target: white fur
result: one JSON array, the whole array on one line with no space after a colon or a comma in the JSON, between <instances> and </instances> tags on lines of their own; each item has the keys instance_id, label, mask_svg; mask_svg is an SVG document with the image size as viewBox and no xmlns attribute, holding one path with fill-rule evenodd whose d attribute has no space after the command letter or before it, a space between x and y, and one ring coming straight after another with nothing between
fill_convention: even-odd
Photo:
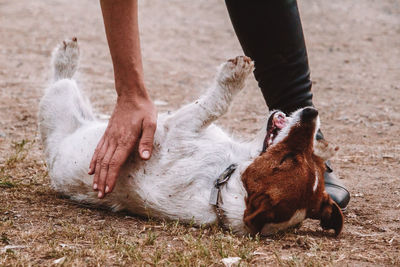
<instances>
[{"instance_id":1,"label":"white fur","mask_svg":"<svg viewBox=\"0 0 400 267\"><path fill-rule=\"evenodd\" d=\"M224 211L225 219L224 223L236 233L246 233L243 220L246 192L241 180L241 174L262 150L266 128L262 128L256 138L250 142L241 142L233 139L212 123L226 112L234 95L243 88L245 79L253 68L253 63L242 57L235 58L235 62L229 61L221 65L214 83L200 99L170 114L161 114L158 119L153 154L149 161L141 161L135 152L122 168L113 192L102 199L97 199L97 193L92 190L92 177L87 174L88 167L95 148L106 128L107 123L95 120L90 105L83 96L72 78L77 66L78 47L74 41L66 41L66 47L60 45L53 54L54 83L47 89L40 103L39 124L52 186L58 191L65 194L78 201L111 207L115 210L125 209L136 214L195 223L199 225L213 223L217 220L214 207L208 203L214 180L232 163L237 163L238 167L227 184L222 187L221 192L222 203L220 208Z\"/></svg>"},{"instance_id":2,"label":"white fur","mask_svg":"<svg viewBox=\"0 0 400 267\"><path fill-rule=\"evenodd\" d=\"M97 194L92 189L92 178L87 172L91 157L98 142L105 130L107 124L96 120L92 114L90 106L82 96L72 76L70 63L75 59L65 60L72 47L67 46L66 51L61 45L53 54L53 63L55 67L54 82L46 91L40 104L39 121L41 135L45 150L46 158L53 187L75 200L100 205L105 205L117 210L126 209L136 214L202 224L214 223L217 218L213 207L208 202L214 180L232 163L238 163L239 166L221 192L226 223L234 232L245 233L243 219L246 193L239 176L260 152L262 148L263 136L249 143L240 142L232 139L212 122L226 112L234 95L243 88L245 79L253 68L253 63L246 61L240 56L235 63L227 62L221 66L213 86L197 101L182 108L171 114L160 114L158 121L153 154L150 160L143 161L133 154L122 169L113 192L102 200L97 198ZM75 67L78 62L72 62Z\"/></svg>"},{"instance_id":3,"label":"white fur","mask_svg":"<svg viewBox=\"0 0 400 267\"><path fill-rule=\"evenodd\" d=\"M319 181L319 177L317 169L315 172L315 179L313 187L313 192L315 192L318 186Z\"/></svg>"},{"instance_id":4,"label":"white fur","mask_svg":"<svg viewBox=\"0 0 400 267\"><path fill-rule=\"evenodd\" d=\"M79 48L75 37L73 40L66 40L61 44L55 48L52 55L52 59L53 75L54 81L65 78L71 78L76 71L78 66Z\"/></svg>"}]
</instances>

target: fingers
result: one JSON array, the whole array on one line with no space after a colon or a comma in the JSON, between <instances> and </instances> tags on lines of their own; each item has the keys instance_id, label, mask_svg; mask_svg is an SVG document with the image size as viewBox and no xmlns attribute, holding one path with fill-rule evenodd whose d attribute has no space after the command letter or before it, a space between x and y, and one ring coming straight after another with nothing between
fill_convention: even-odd
<instances>
[{"instance_id":1,"label":"fingers","mask_svg":"<svg viewBox=\"0 0 400 267\"><path fill-rule=\"evenodd\" d=\"M128 157L132 148L128 143L121 142L117 144L109 139L107 136L102 138L105 141L100 142L98 146L98 150L96 147L96 154L92 160L94 162L94 170L93 189L98 191L98 198L103 198L108 193L112 192L116 182L120 169ZM135 144L137 137L132 136L133 143L132 146Z\"/></svg>"},{"instance_id":2,"label":"fingers","mask_svg":"<svg viewBox=\"0 0 400 267\"><path fill-rule=\"evenodd\" d=\"M140 139L139 146L139 153L141 158L145 160L148 160L151 156L151 155L153 148L154 135L156 130L156 125L154 122L150 122L145 120L143 120L142 127L142 135Z\"/></svg>"},{"instance_id":3,"label":"fingers","mask_svg":"<svg viewBox=\"0 0 400 267\"><path fill-rule=\"evenodd\" d=\"M95 150L90 163L88 174L91 175L95 173L95 168L97 160L98 155L104 143L104 135L100 140Z\"/></svg>"},{"instance_id":4,"label":"fingers","mask_svg":"<svg viewBox=\"0 0 400 267\"><path fill-rule=\"evenodd\" d=\"M105 133L99 142L90 163L88 174L94 174L93 183L93 189L98 191L98 197L103 198L107 194L112 192L115 186L118 175L121 168L129 156L138 141L139 141L138 150L141 158L145 160L150 159L153 148L154 135L156 130L156 113L151 109L144 109L148 114L143 116L137 111L139 115L128 112L123 108L117 108L113 112L117 114L111 118ZM140 141L138 140L140 136Z\"/></svg>"},{"instance_id":5,"label":"fingers","mask_svg":"<svg viewBox=\"0 0 400 267\"><path fill-rule=\"evenodd\" d=\"M106 188L108 187L108 190L106 190L106 193L111 192L114 188L120 170L123 164L124 164L130 153L130 150L126 147L119 145L116 149L109 163L108 171L107 175Z\"/></svg>"},{"instance_id":6,"label":"fingers","mask_svg":"<svg viewBox=\"0 0 400 267\"><path fill-rule=\"evenodd\" d=\"M93 182L93 188L94 190L98 190L100 185L99 184L100 180L99 182L101 171L101 165L104 157L107 151L108 145L108 139L107 139L103 137L105 140L103 143L102 147L99 150L99 151L95 160L95 166Z\"/></svg>"},{"instance_id":7,"label":"fingers","mask_svg":"<svg viewBox=\"0 0 400 267\"><path fill-rule=\"evenodd\" d=\"M117 146L113 143L111 143L107 148L104 156L100 164L100 167L98 183L98 196L99 198L103 198L105 194L111 192L111 191L107 185L108 179L109 179L108 172L110 163L112 159Z\"/></svg>"}]
</instances>

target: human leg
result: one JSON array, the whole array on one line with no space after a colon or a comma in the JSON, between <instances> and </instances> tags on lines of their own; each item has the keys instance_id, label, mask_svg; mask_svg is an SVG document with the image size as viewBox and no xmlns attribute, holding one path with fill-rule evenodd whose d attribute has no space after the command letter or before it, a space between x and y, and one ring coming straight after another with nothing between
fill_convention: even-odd
<instances>
[{"instance_id":1,"label":"human leg","mask_svg":"<svg viewBox=\"0 0 400 267\"><path fill-rule=\"evenodd\" d=\"M280 109L286 113L290 113L299 108L312 105L311 81L306 48L299 14L296 1L290 0L258 0L252 1L226 0L227 7L231 18L232 23L245 54L251 58L255 63L255 69L254 74L268 106L270 110L275 109Z\"/></svg>"},{"instance_id":2,"label":"human leg","mask_svg":"<svg viewBox=\"0 0 400 267\"><path fill-rule=\"evenodd\" d=\"M277 109L281 110L288 114L299 108L307 106L313 106L312 99L310 73L307 54L301 22L296 0L255 0L251 1L233 0L225 0L232 23L244 52L248 56L255 62L255 69L254 74L266 102L270 110ZM350 194L338 180L332 171L328 163L325 178L326 190L342 209L345 209L350 199ZM317 138L323 138L323 133L319 133Z\"/></svg>"}]
</instances>

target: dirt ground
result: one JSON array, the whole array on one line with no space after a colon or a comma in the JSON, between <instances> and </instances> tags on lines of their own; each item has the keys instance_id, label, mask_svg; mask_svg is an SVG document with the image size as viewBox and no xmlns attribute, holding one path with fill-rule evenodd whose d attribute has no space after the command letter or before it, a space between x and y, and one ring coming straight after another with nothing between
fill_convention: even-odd
<instances>
[{"instance_id":1,"label":"dirt ground","mask_svg":"<svg viewBox=\"0 0 400 267\"><path fill-rule=\"evenodd\" d=\"M0 1L0 265L122 265L221 265L221 258L239 256L243 265L338 265L365 266L400 265L400 143L399 139L400 127L400 2L396 0L323 1L305 0L299 2L312 71L314 102L320 111L323 130L327 139L341 147L333 162L334 168L353 195L346 215L344 231L338 239L319 230L317 222L308 221L299 229L267 238L239 238L215 228L197 228L172 222L162 222L77 205L57 195L50 187L37 130L37 113L39 100L49 77L49 59L53 47L65 37L78 36L81 48L81 59L79 83L88 95L99 113L110 114L115 100L112 68L98 1L61 0L27 1ZM223 1L143 0L140 4L140 25L146 84L160 112L174 109L195 99L207 86L216 68L222 61L242 53L229 20ZM268 111L252 76L247 87L235 101L232 110L218 122L237 136L248 136L255 133Z\"/></svg>"}]
</instances>

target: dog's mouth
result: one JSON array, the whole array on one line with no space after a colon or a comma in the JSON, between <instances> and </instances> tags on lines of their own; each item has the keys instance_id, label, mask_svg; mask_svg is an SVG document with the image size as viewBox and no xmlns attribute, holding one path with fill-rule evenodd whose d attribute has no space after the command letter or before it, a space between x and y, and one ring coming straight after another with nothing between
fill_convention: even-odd
<instances>
[{"instance_id":1,"label":"dog's mouth","mask_svg":"<svg viewBox=\"0 0 400 267\"><path fill-rule=\"evenodd\" d=\"M265 152L267 148L273 144L273 142L278 135L280 131L288 125L289 118L282 112L280 111L276 111L272 113L271 114L268 120L266 132L266 136L264 140L263 149L262 153L263 152Z\"/></svg>"}]
</instances>

